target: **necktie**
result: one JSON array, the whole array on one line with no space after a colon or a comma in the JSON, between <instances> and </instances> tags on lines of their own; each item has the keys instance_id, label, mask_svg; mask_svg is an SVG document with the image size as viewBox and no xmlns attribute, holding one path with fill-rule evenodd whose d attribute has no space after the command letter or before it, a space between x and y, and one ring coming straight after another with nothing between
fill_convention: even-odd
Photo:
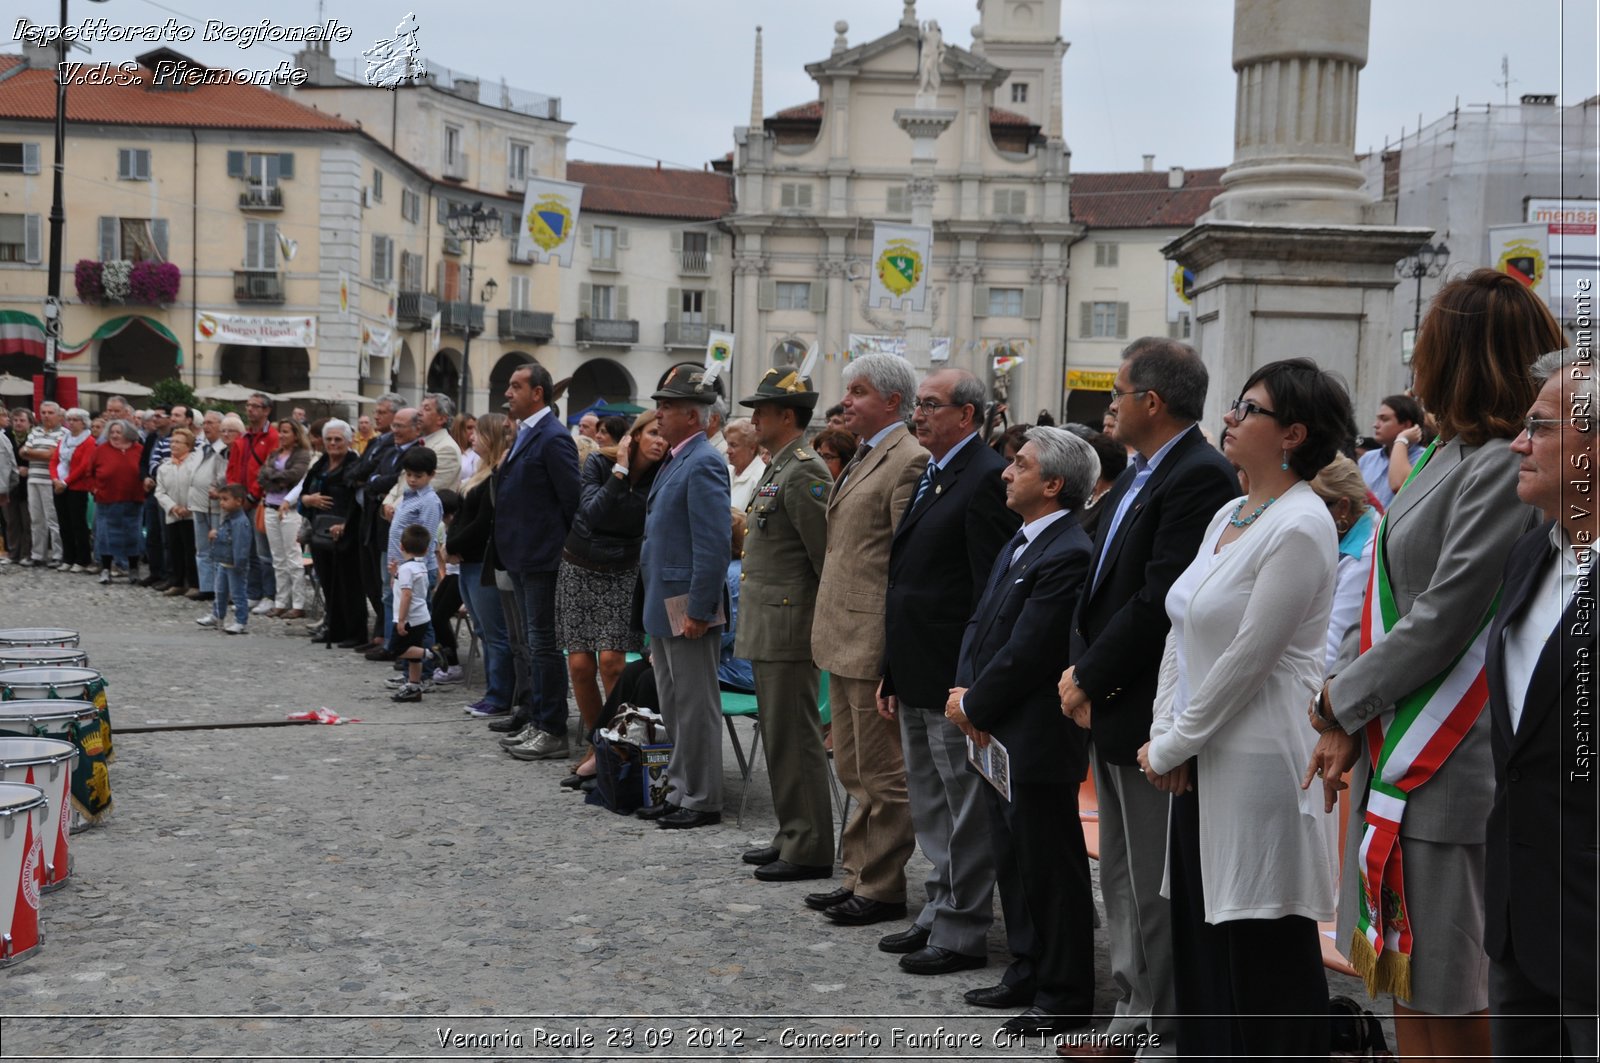
<instances>
[{"instance_id":1,"label":"necktie","mask_svg":"<svg viewBox=\"0 0 1600 1063\"><path fill-rule=\"evenodd\" d=\"M992 595L1001 585L1007 576L1017 554L1018 549L1026 544L1027 540L1023 531L1019 530L1003 549L1001 556L998 560L995 574L992 579L987 593Z\"/></svg>"},{"instance_id":2,"label":"necktie","mask_svg":"<svg viewBox=\"0 0 1600 1063\"><path fill-rule=\"evenodd\" d=\"M841 485L847 480L850 475L863 461L872 448L871 444L863 443L858 449L852 459L842 471L839 481Z\"/></svg>"},{"instance_id":3,"label":"necktie","mask_svg":"<svg viewBox=\"0 0 1600 1063\"><path fill-rule=\"evenodd\" d=\"M917 486L913 502L913 508L920 503L931 486L937 482L937 467L931 460Z\"/></svg>"}]
</instances>

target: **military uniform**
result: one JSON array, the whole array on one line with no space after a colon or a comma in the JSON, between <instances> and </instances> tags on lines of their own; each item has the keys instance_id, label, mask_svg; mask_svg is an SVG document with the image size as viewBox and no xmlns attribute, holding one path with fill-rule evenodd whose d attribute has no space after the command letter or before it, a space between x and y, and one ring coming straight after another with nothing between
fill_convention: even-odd
<instances>
[{"instance_id":1,"label":"military uniform","mask_svg":"<svg viewBox=\"0 0 1600 1063\"><path fill-rule=\"evenodd\" d=\"M799 868L831 868L833 851L829 770L818 714L819 672L812 659L811 632L817 590L826 550L827 528L826 503L833 479L825 463L797 437L776 452L748 507L735 654L752 661L766 759L779 828L772 843L779 860ZM811 408L817 397L793 369L770 370L755 395L740 402L747 407L765 403Z\"/></svg>"}]
</instances>

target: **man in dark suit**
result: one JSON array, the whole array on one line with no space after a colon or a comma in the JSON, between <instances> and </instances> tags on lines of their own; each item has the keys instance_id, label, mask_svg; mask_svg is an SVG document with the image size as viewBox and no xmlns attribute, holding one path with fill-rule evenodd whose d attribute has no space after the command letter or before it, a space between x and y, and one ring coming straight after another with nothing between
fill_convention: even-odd
<instances>
[{"instance_id":1,"label":"man in dark suit","mask_svg":"<svg viewBox=\"0 0 1600 1063\"><path fill-rule=\"evenodd\" d=\"M1013 1034L1047 1033L1086 1025L1094 1008L1093 903L1088 858L1077 814L1078 789L1087 771L1087 736L1060 714L1056 682L1067 660L1071 622L1090 563L1092 545L1074 517L1093 489L1099 463L1091 445L1063 428L1035 427L1005 474L1007 505L1024 522L986 576L986 589L961 641L956 685L947 694L946 718L975 740L987 744L990 735L1008 750L1011 800L986 783L981 784L989 811L990 837L1013 961L999 985L968 992L968 1003L993 1007L1029 1007L1004 1025Z\"/></svg>"},{"instance_id":2,"label":"man in dark suit","mask_svg":"<svg viewBox=\"0 0 1600 1063\"><path fill-rule=\"evenodd\" d=\"M363 477L362 498L362 545L371 547L378 572L379 605L374 629L382 638L382 644L365 650L367 660L388 661L395 658L386 648L393 625L392 581L387 578L387 547L393 508L384 501L388 493L401 477L400 463L406 450L421 444L420 417L415 409L402 407L392 417L386 446L382 439L369 448L370 463L365 459L357 474Z\"/></svg>"},{"instance_id":3,"label":"man in dark suit","mask_svg":"<svg viewBox=\"0 0 1600 1063\"><path fill-rule=\"evenodd\" d=\"M1516 542L1507 560L1501 601L1488 636L1486 663L1496 790L1486 838L1486 946L1491 962L1489 981L1491 1038L1496 1056L1580 1059L1596 1056L1597 987L1595 957L1597 934L1597 789L1593 734L1597 653L1593 554L1600 528L1591 495L1596 456L1594 363L1570 349L1542 357L1533 367L1534 379L1545 381L1529 412L1528 427L1510 447L1521 456L1517 496L1542 510L1548 521Z\"/></svg>"},{"instance_id":4,"label":"man in dark suit","mask_svg":"<svg viewBox=\"0 0 1600 1063\"><path fill-rule=\"evenodd\" d=\"M528 717L536 731L508 752L518 759L553 759L568 756L567 670L555 630L555 587L562 551L579 502L579 473L575 442L548 405L554 385L547 370L535 362L513 371L506 393L510 415L522 423L514 444L493 478L496 515L494 547L501 567L509 574L524 622L523 633L530 662L530 702L517 710Z\"/></svg>"},{"instance_id":5,"label":"man in dark suit","mask_svg":"<svg viewBox=\"0 0 1600 1063\"><path fill-rule=\"evenodd\" d=\"M943 716L963 634L1001 548L1017 529L1018 517L1007 509L1001 475L1006 462L978 437L985 387L966 370L948 369L931 372L918 386L913 418L917 439L930 454L909 506L895 530L891 545L887 586L884 663L877 698L879 713L898 722L906 769L908 798L918 844L933 866L926 884L927 899L912 928L881 939L881 951L903 953L899 966L910 973L931 975L981 967L987 963L987 934L993 920L994 862L985 838L989 828L980 778L967 769L965 736Z\"/></svg>"},{"instance_id":6,"label":"man in dark suit","mask_svg":"<svg viewBox=\"0 0 1600 1063\"><path fill-rule=\"evenodd\" d=\"M1102 510L1094 542L1094 559L1071 632L1071 665L1059 683L1062 711L1092 734L1095 778L1099 805L1101 890L1106 902L1111 967L1120 995L1108 1032L1122 1035L1155 1034L1169 1053L1175 1041L1169 902L1160 896L1167 840L1167 797L1150 785L1137 766L1137 749L1148 741L1160 662L1170 624L1164 601L1173 582L1195 558L1206 527L1220 506L1241 493L1231 465L1205 441L1196 423L1202 414L1208 381L1206 368L1192 348L1178 341L1147 337L1128 345L1114 382L1115 440L1136 450L1131 463L1095 507ZM1062 1047L1062 1055L1092 1057L1134 1055L1124 1039Z\"/></svg>"}]
</instances>

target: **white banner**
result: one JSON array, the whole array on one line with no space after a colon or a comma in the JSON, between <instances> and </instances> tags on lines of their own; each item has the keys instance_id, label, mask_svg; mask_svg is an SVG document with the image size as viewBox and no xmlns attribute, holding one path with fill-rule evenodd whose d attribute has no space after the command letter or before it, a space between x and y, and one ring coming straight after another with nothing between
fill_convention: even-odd
<instances>
[{"instance_id":1,"label":"white banner","mask_svg":"<svg viewBox=\"0 0 1600 1063\"><path fill-rule=\"evenodd\" d=\"M708 335L704 366L705 372L704 383L707 387L714 383L719 376L727 372L734 352L735 337L733 333L711 330Z\"/></svg>"},{"instance_id":2,"label":"white banner","mask_svg":"<svg viewBox=\"0 0 1600 1063\"><path fill-rule=\"evenodd\" d=\"M921 311L925 308L928 273L931 265L932 229L874 222L874 242L869 304Z\"/></svg>"},{"instance_id":3,"label":"white banner","mask_svg":"<svg viewBox=\"0 0 1600 1063\"><path fill-rule=\"evenodd\" d=\"M316 317L293 317L238 315L220 312L202 311L196 316L195 339L201 341L252 346L312 348L316 346Z\"/></svg>"},{"instance_id":4,"label":"white banner","mask_svg":"<svg viewBox=\"0 0 1600 1063\"><path fill-rule=\"evenodd\" d=\"M1545 225L1490 226L1488 237L1489 243L1487 261L1495 269L1513 276L1548 301L1549 287L1548 234Z\"/></svg>"},{"instance_id":5,"label":"white banner","mask_svg":"<svg viewBox=\"0 0 1600 1063\"><path fill-rule=\"evenodd\" d=\"M541 262L557 261L564 268L572 265L572 250L579 219L583 186L578 184L539 178L529 178L517 228L516 256L520 259Z\"/></svg>"},{"instance_id":6,"label":"white banner","mask_svg":"<svg viewBox=\"0 0 1600 1063\"><path fill-rule=\"evenodd\" d=\"M1166 319L1168 323L1178 322L1184 314L1194 317L1192 293L1195 278L1193 273L1175 261L1167 260L1165 264L1167 271L1166 288Z\"/></svg>"},{"instance_id":7,"label":"white banner","mask_svg":"<svg viewBox=\"0 0 1600 1063\"><path fill-rule=\"evenodd\" d=\"M852 358L871 353L888 353L903 358L907 357L907 339L903 336L853 333L848 335L849 354ZM931 337L930 342L930 361L942 362L950 359L950 337Z\"/></svg>"},{"instance_id":8,"label":"white banner","mask_svg":"<svg viewBox=\"0 0 1600 1063\"><path fill-rule=\"evenodd\" d=\"M1588 315L1579 313L1577 298L1583 284L1591 294L1600 283L1600 203L1592 199L1562 199L1539 198L1527 200L1526 215L1528 223L1546 227L1549 274L1546 287L1548 304L1563 321Z\"/></svg>"}]
</instances>

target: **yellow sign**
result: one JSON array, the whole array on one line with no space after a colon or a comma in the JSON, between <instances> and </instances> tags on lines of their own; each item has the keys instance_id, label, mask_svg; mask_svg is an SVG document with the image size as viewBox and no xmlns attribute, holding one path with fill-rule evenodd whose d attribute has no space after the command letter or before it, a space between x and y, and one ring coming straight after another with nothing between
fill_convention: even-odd
<instances>
[{"instance_id":1,"label":"yellow sign","mask_svg":"<svg viewBox=\"0 0 1600 1063\"><path fill-rule=\"evenodd\" d=\"M1115 372L1068 370L1066 376L1066 385L1067 389L1110 392L1114 390Z\"/></svg>"}]
</instances>

